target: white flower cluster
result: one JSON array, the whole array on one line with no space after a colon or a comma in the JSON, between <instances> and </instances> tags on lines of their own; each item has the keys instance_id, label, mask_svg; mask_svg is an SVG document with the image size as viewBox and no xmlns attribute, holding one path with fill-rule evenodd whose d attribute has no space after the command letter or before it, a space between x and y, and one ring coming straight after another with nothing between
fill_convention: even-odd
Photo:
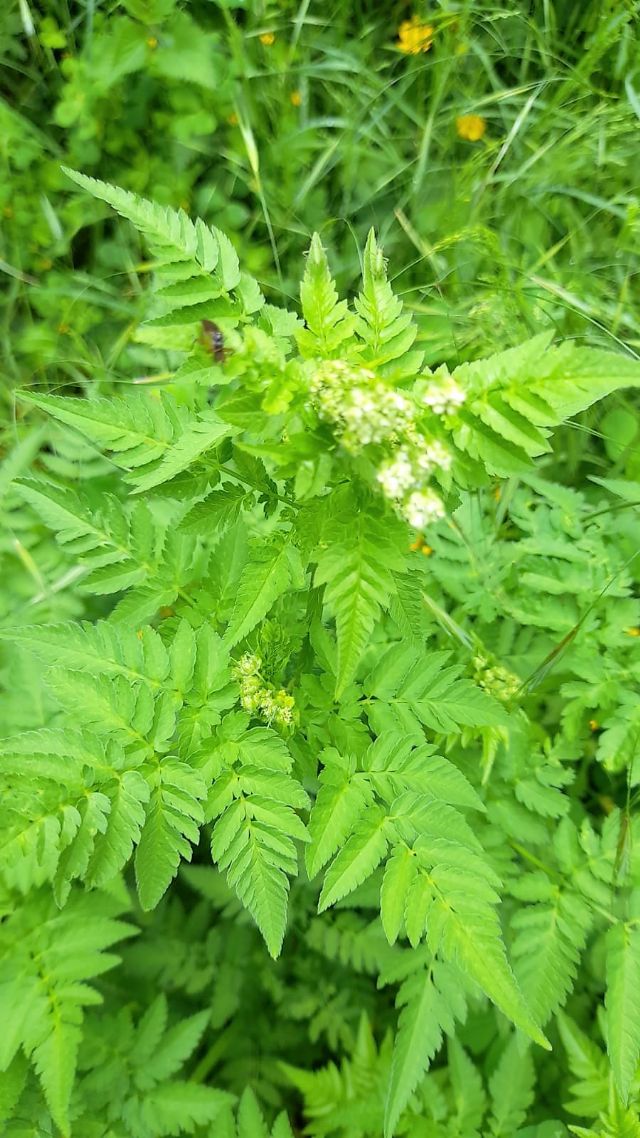
<instances>
[{"instance_id":1,"label":"white flower cluster","mask_svg":"<svg viewBox=\"0 0 640 1138\"><path fill-rule=\"evenodd\" d=\"M413 402L400 392L392 390L383 382L377 379L374 372L367 368L351 365L341 360L330 360L320 364L311 380L311 394L322 417L338 425L341 431L341 440L346 449L357 454L364 446L374 443L381 443L390 438L399 436L413 421L414 411Z\"/></svg>"},{"instance_id":2,"label":"white flower cluster","mask_svg":"<svg viewBox=\"0 0 640 1138\"><path fill-rule=\"evenodd\" d=\"M421 529L443 517L445 512L442 501L437 493L424 484L437 470L449 470L452 460L449 452L437 439L425 444L413 429L408 434L408 446L399 449L390 460L379 467L377 479L386 497L392 500L398 513L414 528Z\"/></svg>"},{"instance_id":3,"label":"white flower cluster","mask_svg":"<svg viewBox=\"0 0 640 1138\"><path fill-rule=\"evenodd\" d=\"M378 469L377 480L385 496L390 499L397 513L416 529L421 529L444 516L444 507L440 496L427 484L434 474L450 469L453 456L437 438L426 442L415 424L419 408L411 397L390 388L369 369L337 360L322 362L312 377L310 390L314 402L321 416L338 426L342 444L352 453L356 454L369 444L386 445L391 449L391 455ZM437 396L426 394L422 400L439 413L459 405L465 397L452 379L437 387Z\"/></svg>"},{"instance_id":4,"label":"white flower cluster","mask_svg":"<svg viewBox=\"0 0 640 1138\"><path fill-rule=\"evenodd\" d=\"M438 470L449 470L452 463L452 454L438 439L433 439L427 443L416 432L411 439L414 444L415 462L423 475L430 476Z\"/></svg>"},{"instance_id":5,"label":"white flower cluster","mask_svg":"<svg viewBox=\"0 0 640 1138\"><path fill-rule=\"evenodd\" d=\"M423 396L423 401L436 415L440 416L453 414L465 401L465 393L452 377L448 377L443 381L439 381L429 387Z\"/></svg>"},{"instance_id":6,"label":"white flower cluster","mask_svg":"<svg viewBox=\"0 0 640 1138\"><path fill-rule=\"evenodd\" d=\"M395 500L402 498L414 483L415 479L414 467L406 450L402 449L396 453L395 457L379 468L377 475L377 479L386 497Z\"/></svg>"},{"instance_id":7,"label":"white flower cluster","mask_svg":"<svg viewBox=\"0 0 640 1138\"><path fill-rule=\"evenodd\" d=\"M233 673L240 686L240 701L243 708L251 714L260 715L268 724L275 723L281 726L290 726L293 722L294 697L282 689L277 690L265 684L259 674L262 664L261 657L245 653L234 667Z\"/></svg>"},{"instance_id":8,"label":"white flower cluster","mask_svg":"<svg viewBox=\"0 0 640 1138\"><path fill-rule=\"evenodd\" d=\"M403 505L403 513L410 525L417 530L422 530L444 517L445 513L443 502L436 492L428 488L426 490L414 491Z\"/></svg>"}]
</instances>

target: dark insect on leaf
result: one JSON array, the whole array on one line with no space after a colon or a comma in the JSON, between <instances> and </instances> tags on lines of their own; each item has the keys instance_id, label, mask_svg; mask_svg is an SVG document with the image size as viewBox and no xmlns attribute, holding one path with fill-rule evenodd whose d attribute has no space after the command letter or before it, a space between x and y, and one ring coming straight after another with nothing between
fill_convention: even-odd
<instances>
[{"instance_id":1,"label":"dark insect on leaf","mask_svg":"<svg viewBox=\"0 0 640 1138\"><path fill-rule=\"evenodd\" d=\"M207 320L202 320L202 340L206 349L211 355L215 362L221 364L223 363L229 351L225 346L223 334L219 327L214 322Z\"/></svg>"}]
</instances>

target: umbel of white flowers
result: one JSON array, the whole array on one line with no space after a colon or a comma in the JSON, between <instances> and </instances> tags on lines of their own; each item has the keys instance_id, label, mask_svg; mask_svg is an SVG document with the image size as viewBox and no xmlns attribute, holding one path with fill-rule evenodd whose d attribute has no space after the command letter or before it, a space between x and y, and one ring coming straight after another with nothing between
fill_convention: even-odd
<instances>
[{"instance_id":1,"label":"umbel of white flowers","mask_svg":"<svg viewBox=\"0 0 640 1138\"><path fill-rule=\"evenodd\" d=\"M341 360L330 360L322 363L313 374L311 382L311 395L321 416L338 427L342 444L350 453L358 453L366 445L382 443L394 435L400 435L414 420L413 402L400 392L392 390L369 369L349 364Z\"/></svg>"},{"instance_id":2,"label":"umbel of white flowers","mask_svg":"<svg viewBox=\"0 0 640 1138\"><path fill-rule=\"evenodd\" d=\"M411 396L392 389L371 370L339 360L328 360L319 365L311 377L310 394L318 413L336 428L342 444L351 454L358 454L368 445L387 446L390 452L389 457L378 468L377 481L383 493L392 503L397 513L416 529L422 529L445 515L444 506L438 493L428 483L437 471L448 471L453 456L437 438L428 439L417 430L416 420L421 408ZM455 413L464 402L465 393L450 376L430 385L419 401L437 416L447 416Z\"/></svg>"}]
</instances>

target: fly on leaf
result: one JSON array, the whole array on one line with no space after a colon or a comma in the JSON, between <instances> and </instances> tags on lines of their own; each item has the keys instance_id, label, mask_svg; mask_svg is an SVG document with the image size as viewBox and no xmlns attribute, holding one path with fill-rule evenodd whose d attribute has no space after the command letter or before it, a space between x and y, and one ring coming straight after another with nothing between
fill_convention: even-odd
<instances>
[{"instance_id":1,"label":"fly on leaf","mask_svg":"<svg viewBox=\"0 0 640 1138\"><path fill-rule=\"evenodd\" d=\"M229 352L229 349L225 347L223 334L218 325L209 320L202 320L202 334L201 339L206 349L216 363L222 364Z\"/></svg>"}]
</instances>

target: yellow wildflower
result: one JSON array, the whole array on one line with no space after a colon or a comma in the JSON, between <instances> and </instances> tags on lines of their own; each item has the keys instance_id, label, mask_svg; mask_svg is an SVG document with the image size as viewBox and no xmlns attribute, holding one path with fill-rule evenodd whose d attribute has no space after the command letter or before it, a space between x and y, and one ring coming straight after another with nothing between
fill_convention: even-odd
<instances>
[{"instance_id":1,"label":"yellow wildflower","mask_svg":"<svg viewBox=\"0 0 640 1138\"><path fill-rule=\"evenodd\" d=\"M640 637L640 628L636 627L632 627L625 630L627 635L633 637Z\"/></svg>"},{"instance_id":2,"label":"yellow wildflower","mask_svg":"<svg viewBox=\"0 0 640 1138\"><path fill-rule=\"evenodd\" d=\"M265 46L272 46L275 41L275 35L271 32L267 32L260 35L259 39L261 44Z\"/></svg>"},{"instance_id":3,"label":"yellow wildflower","mask_svg":"<svg viewBox=\"0 0 640 1138\"><path fill-rule=\"evenodd\" d=\"M152 50L156 49L158 45L158 39L154 36L149 36L146 41L147 46Z\"/></svg>"},{"instance_id":4,"label":"yellow wildflower","mask_svg":"<svg viewBox=\"0 0 640 1138\"><path fill-rule=\"evenodd\" d=\"M599 724L597 720L591 719L588 724L589 727L592 732L599 730Z\"/></svg>"},{"instance_id":5,"label":"yellow wildflower","mask_svg":"<svg viewBox=\"0 0 640 1138\"><path fill-rule=\"evenodd\" d=\"M434 30L432 26L422 23L418 17L412 16L411 18L402 22L398 29L398 40L396 45L400 51L406 54L416 54L427 52L432 46Z\"/></svg>"},{"instance_id":6,"label":"yellow wildflower","mask_svg":"<svg viewBox=\"0 0 640 1138\"><path fill-rule=\"evenodd\" d=\"M302 103L302 96L299 90L294 90L290 95L290 100L291 104L295 107L300 107Z\"/></svg>"},{"instance_id":7,"label":"yellow wildflower","mask_svg":"<svg viewBox=\"0 0 640 1138\"><path fill-rule=\"evenodd\" d=\"M464 140L474 142L482 139L486 131L486 120L478 115L470 114L456 117L456 128L458 137Z\"/></svg>"},{"instance_id":8,"label":"yellow wildflower","mask_svg":"<svg viewBox=\"0 0 640 1138\"><path fill-rule=\"evenodd\" d=\"M433 553L433 549L426 542L423 535L419 533L414 542L411 543L410 550L414 552L421 552L424 556L429 556Z\"/></svg>"}]
</instances>

